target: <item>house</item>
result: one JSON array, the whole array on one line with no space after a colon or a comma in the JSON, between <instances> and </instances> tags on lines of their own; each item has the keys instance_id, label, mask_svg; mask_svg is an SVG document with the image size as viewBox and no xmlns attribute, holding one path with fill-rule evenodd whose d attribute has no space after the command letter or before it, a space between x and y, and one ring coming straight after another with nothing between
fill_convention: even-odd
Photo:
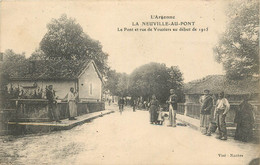
<instances>
[{"instance_id":1,"label":"house","mask_svg":"<svg viewBox=\"0 0 260 165\"><path fill-rule=\"evenodd\" d=\"M199 103L199 99L202 94L203 96L203 91L206 89L210 90L210 92L214 97L218 97L216 95L222 91L224 91L226 98L231 102L238 102L242 101L243 96L246 95L250 94L251 96L251 101L255 102L259 101L259 92L260 82L258 77L254 77L250 79L244 80L229 80L223 75L210 75L201 79L189 82L184 85L185 102L188 103Z\"/></svg>"},{"instance_id":2,"label":"house","mask_svg":"<svg viewBox=\"0 0 260 165\"><path fill-rule=\"evenodd\" d=\"M10 134L12 129L16 127L16 125L9 121L14 121L14 123L21 122L48 122L53 121L52 113L49 111L48 100L46 99L45 90L48 85L53 85L53 88L58 99L55 107L58 112L59 110L59 119L61 120L69 117L68 109L68 105L65 98L71 87L77 90L79 94L79 102L77 102L77 115L80 116L85 114L105 110L105 103L101 101L102 95L102 89L103 83L102 76L93 60L32 60L25 60L22 62L18 62L14 64L6 66L5 70L8 70L8 76L4 78L8 79L8 91L2 90L4 98L0 98L0 103L3 103L2 99L5 99L5 104L1 105L0 113L4 114L4 119L0 123L0 134ZM19 130L25 130L30 131L24 124Z\"/></svg>"},{"instance_id":3,"label":"house","mask_svg":"<svg viewBox=\"0 0 260 165\"><path fill-rule=\"evenodd\" d=\"M203 95L203 91L206 89L210 90L211 95L213 96L214 102L216 102L218 94L222 91L224 91L226 97L230 103L231 107L229 113L227 114L226 121L228 129L229 136L234 136L235 130L234 120L236 112L239 108L238 106L243 99L243 96L247 95L251 96L249 102L253 105L254 109L254 114L256 122L255 123L255 136L258 136L259 130L260 105L259 100L260 96L259 92L260 82L258 77L254 77L250 79L244 80L229 80L223 75L210 75L201 79L189 82L184 85L185 103L178 103L178 114L182 114L195 119L200 119L200 110L201 106L199 103L199 98ZM214 105L211 112L211 117L213 120Z\"/></svg>"},{"instance_id":4,"label":"house","mask_svg":"<svg viewBox=\"0 0 260 165\"><path fill-rule=\"evenodd\" d=\"M29 95L36 91L38 89L45 91L45 88L49 85L53 85L53 88L57 97L61 100L65 98L71 87L73 87L78 91L79 95L80 102L89 101L101 101L102 95L102 89L103 83L102 76L93 60L80 61L68 60L35 60L33 61L28 61L21 66L19 70L10 71L9 75L10 75L8 87L23 89L23 91Z\"/></svg>"}]
</instances>

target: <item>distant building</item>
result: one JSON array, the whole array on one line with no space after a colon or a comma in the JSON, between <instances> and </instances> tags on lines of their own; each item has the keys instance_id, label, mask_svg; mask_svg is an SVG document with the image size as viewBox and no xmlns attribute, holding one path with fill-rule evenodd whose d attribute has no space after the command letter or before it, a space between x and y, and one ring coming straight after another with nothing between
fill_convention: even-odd
<instances>
[{"instance_id":1,"label":"distant building","mask_svg":"<svg viewBox=\"0 0 260 165\"><path fill-rule=\"evenodd\" d=\"M215 105L219 92L223 91L225 92L225 96L228 100L230 104L230 110L226 118L227 127L229 136L234 136L235 130L234 118L239 105L242 101L244 95L250 95L251 97L249 102L254 106L255 125L256 129L254 131L254 136L257 137L259 136L259 115L260 105L259 101L260 97L259 90L260 84L259 77L254 77L250 79L244 80L229 80L223 75L210 75L201 79L189 82L184 85L185 103L179 103L178 108L179 114L183 114L192 118L200 119L200 114L201 106L199 102L199 98L203 95L203 91L206 89L210 90L210 93L213 97ZM211 111L211 119L213 119L213 115L215 107L214 105Z\"/></svg>"},{"instance_id":2,"label":"distant building","mask_svg":"<svg viewBox=\"0 0 260 165\"><path fill-rule=\"evenodd\" d=\"M223 75L210 75L201 79L189 82L184 85L185 101L187 103L199 103L199 99L201 95L203 95L204 88L205 89L209 89L211 94L215 97L217 97L218 92L224 91L225 93L226 98L231 102L238 102L242 101L243 96L246 95L251 94L251 101L254 102L259 102L259 92L260 82L258 77L253 77L252 79L242 80L229 80Z\"/></svg>"},{"instance_id":3,"label":"distant building","mask_svg":"<svg viewBox=\"0 0 260 165\"><path fill-rule=\"evenodd\" d=\"M36 60L27 62L19 71L14 71L10 70L10 78L8 86L10 88L11 86L15 88L19 87L19 88L24 90L31 89L35 89L29 87L36 87L45 90L46 86L53 85L56 95L60 99L64 99L69 91L71 87L79 91L79 97L80 101L101 101L102 95L102 90L103 82L102 77L94 61L92 60L84 61L62 60ZM27 92L33 92L28 90Z\"/></svg>"}]
</instances>

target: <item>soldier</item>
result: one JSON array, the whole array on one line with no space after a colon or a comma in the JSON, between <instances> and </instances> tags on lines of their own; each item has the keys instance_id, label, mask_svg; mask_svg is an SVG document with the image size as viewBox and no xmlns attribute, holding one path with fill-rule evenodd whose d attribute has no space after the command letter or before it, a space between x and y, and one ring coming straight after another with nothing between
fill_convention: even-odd
<instances>
[{"instance_id":1,"label":"soldier","mask_svg":"<svg viewBox=\"0 0 260 165\"><path fill-rule=\"evenodd\" d=\"M210 131L209 126L210 120L211 110L213 106L213 100L211 96L209 94L210 91L206 89L204 91L204 95L202 101L200 113L200 122L201 132L205 135L211 136L210 135Z\"/></svg>"},{"instance_id":2,"label":"soldier","mask_svg":"<svg viewBox=\"0 0 260 165\"><path fill-rule=\"evenodd\" d=\"M51 85L50 84L46 90L46 97L48 101L48 105L50 116L51 114L51 119L56 121L57 122L62 122L59 119L59 113L56 107L56 103L57 103L55 99L55 93L53 89L53 86Z\"/></svg>"},{"instance_id":3,"label":"soldier","mask_svg":"<svg viewBox=\"0 0 260 165\"><path fill-rule=\"evenodd\" d=\"M227 132L225 119L228 112L229 112L230 106L229 102L228 101L224 96L224 92L222 92L219 94L219 98L216 103L216 108L214 113L214 117L217 121L217 125L219 132L219 136L216 138L223 140L227 140Z\"/></svg>"}]
</instances>

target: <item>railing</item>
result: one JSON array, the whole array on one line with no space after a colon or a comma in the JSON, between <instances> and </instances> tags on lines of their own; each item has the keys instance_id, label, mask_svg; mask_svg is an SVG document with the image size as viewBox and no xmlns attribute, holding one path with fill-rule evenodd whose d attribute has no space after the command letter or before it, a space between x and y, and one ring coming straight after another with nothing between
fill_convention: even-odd
<instances>
[{"instance_id":1,"label":"railing","mask_svg":"<svg viewBox=\"0 0 260 165\"><path fill-rule=\"evenodd\" d=\"M14 109L16 109L15 113L15 117L14 117L10 120L15 121L28 121L37 122L44 121L44 122L53 120L52 119L52 114L49 110L48 105L48 100L44 99L12 99L11 101ZM83 102L77 103L77 108L78 116L85 114L103 110L105 109L105 105L104 102L95 102L91 101L93 102ZM66 102L58 102L54 107L58 112L60 120L61 119L65 119L69 117L68 107L68 103Z\"/></svg>"},{"instance_id":2,"label":"railing","mask_svg":"<svg viewBox=\"0 0 260 165\"><path fill-rule=\"evenodd\" d=\"M178 106L177 113L180 114L188 116L192 118L199 119L200 117L200 110L201 106L200 104L190 103L178 103ZM234 120L236 112L238 109L239 103L230 103L230 110L226 117L226 120L229 124L231 127L233 122L234 124ZM254 114L257 126L259 125L260 109L260 104L258 103L251 103L254 108ZM214 111L215 107L214 105L211 111L211 119L213 119Z\"/></svg>"},{"instance_id":3,"label":"railing","mask_svg":"<svg viewBox=\"0 0 260 165\"><path fill-rule=\"evenodd\" d=\"M180 114L184 115L185 114L186 116L185 111L185 105L184 104L186 103L179 103L177 109L177 113Z\"/></svg>"},{"instance_id":4,"label":"railing","mask_svg":"<svg viewBox=\"0 0 260 165\"><path fill-rule=\"evenodd\" d=\"M186 104L186 115L190 117L192 117L198 119L200 118L200 107L202 107L198 104Z\"/></svg>"},{"instance_id":5,"label":"railing","mask_svg":"<svg viewBox=\"0 0 260 165\"><path fill-rule=\"evenodd\" d=\"M16 111L15 118L11 119L14 121L49 121L48 110L48 100L44 99L11 99L12 106L15 107Z\"/></svg>"}]
</instances>

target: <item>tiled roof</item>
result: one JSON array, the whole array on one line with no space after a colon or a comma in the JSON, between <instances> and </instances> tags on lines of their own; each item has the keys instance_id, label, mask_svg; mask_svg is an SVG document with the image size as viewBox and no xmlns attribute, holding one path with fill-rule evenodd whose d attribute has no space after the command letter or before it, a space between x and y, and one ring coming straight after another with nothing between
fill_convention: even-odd
<instances>
[{"instance_id":1,"label":"tiled roof","mask_svg":"<svg viewBox=\"0 0 260 165\"><path fill-rule=\"evenodd\" d=\"M223 91L227 94L244 94L255 93L259 93L260 82L258 77L254 77L251 79L243 80L239 80L233 81L235 80L229 80L223 75L210 75L201 79L189 82L184 85L184 93L187 94L202 94L205 89L211 90L210 91L210 93L214 93L215 94L220 92Z\"/></svg>"},{"instance_id":2,"label":"tiled roof","mask_svg":"<svg viewBox=\"0 0 260 165\"><path fill-rule=\"evenodd\" d=\"M20 69L16 69L13 71L9 71L10 79L13 80L48 80L59 79L70 80L77 79L83 69L85 69L90 62L91 60L80 61L74 60L37 60L31 61L27 60L23 65L24 66L16 66L21 68Z\"/></svg>"}]
</instances>

